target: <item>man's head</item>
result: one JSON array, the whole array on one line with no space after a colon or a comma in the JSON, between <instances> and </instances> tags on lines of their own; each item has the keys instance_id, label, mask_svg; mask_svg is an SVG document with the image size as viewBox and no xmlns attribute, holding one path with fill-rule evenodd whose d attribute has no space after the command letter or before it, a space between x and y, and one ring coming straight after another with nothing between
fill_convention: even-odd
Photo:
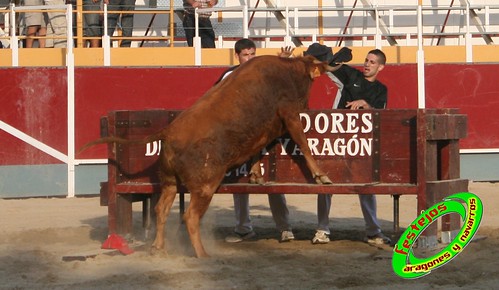
<instances>
[{"instance_id":1,"label":"man's head","mask_svg":"<svg viewBox=\"0 0 499 290\"><path fill-rule=\"evenodd\" d=\"M366 79L370 81L375 81L379 72L383 69L386 63L386 56L382 51L378 49L374 49L374 50L369 51L365 59L363 70L363 74Z\"/></svg>"},{"instance_id":2,"label":"man's head","mask_svg":"<svg viewBox=\"0 0 499 290\"><path fill-rule=\"evenodd\" d=\"M252 40L244 38L242 39L241 39L236 42L234 47L235 51L235 56L238 60L240 64L242 64L246 62L252 58L256 56L256 46L255 44Z\"/></svg>"}]
</instances>

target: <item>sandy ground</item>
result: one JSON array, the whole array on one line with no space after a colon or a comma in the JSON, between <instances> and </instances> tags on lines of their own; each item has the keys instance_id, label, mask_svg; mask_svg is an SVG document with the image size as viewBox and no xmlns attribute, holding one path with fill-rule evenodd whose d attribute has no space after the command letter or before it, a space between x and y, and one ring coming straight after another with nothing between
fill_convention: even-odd
<instances>
[{"instance_id":1,"label":"sandy ground","mask_svg":"<svg viewBox=\"0 0 499 290\"><path fill-rule=\"evenodd\" d=\"M205 259L194 258L184 227L179 223L178 206L174 208L167 227L168 256L151 256L141 225L140 203L134 204L135 237L132 245L136 253L124 255L114 250L99 249L107 236L107 208L99 206L99 197L63 198L38 198L18 200L0 200L0 289L377 289L497 289L499 282L499 184L487 183L471 183L470 190L481 198L484 204L484 217L476 239L454 260L420 279L406 280L395 275L391 266L392 248L378 248L362 242L364 234L362 220L357 195L333 196L332 242L325 245L312 245L310 240L314 232L316 195L288 195L288 203L297 240L279 244L265 194L250 196L254 226L259 236L255 240L232 245L224 242L224 236L232 231L234 220L231 195L216 195L202 223L203 239L211 258ZM394 236L392 202L391 196L378 196L378 214L386 234ZM416 197L406 196L401 198L401 226L406 227L416 216ZM66 261L67 257L87 257L86 259Z\"/></svg>"}]
</instances>

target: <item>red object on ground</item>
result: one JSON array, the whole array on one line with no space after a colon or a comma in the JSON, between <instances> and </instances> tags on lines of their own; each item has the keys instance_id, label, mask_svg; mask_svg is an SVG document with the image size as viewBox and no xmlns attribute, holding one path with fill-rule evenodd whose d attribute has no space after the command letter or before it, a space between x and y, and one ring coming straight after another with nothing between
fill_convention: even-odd
<instances>
[{"instance_id":1,"label":"red object on ground","mask_svg":"<svg viewBox=\"0 0 499 290\"><path fill-rule=\"evenodd\" d=\"M129 247L127 242L124 238L119 235L113 233L109 235L107 239L104 242L101 247L103 249L116 249L122 253L122 254L127 255L131 254L135 251L130 248Z\"/></svg>"}]
</instances>

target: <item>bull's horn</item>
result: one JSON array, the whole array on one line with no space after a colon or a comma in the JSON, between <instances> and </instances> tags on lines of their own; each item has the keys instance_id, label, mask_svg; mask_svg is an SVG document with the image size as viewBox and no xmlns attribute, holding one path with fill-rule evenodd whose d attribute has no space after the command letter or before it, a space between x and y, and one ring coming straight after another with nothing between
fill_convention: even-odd
<instances>
[{"instance_id":1,"label":"bull's horn","mask_svg":"<svg viewBox=\"0 0 499 290\"><path fill-rule=\"evenodd\" d=\"M333 67L328 65L326 66L326 70L330 72L333 72L339 69L343 64L344 63L341 63L337 64L337 65Z\"/></svg>"}]
</instances>

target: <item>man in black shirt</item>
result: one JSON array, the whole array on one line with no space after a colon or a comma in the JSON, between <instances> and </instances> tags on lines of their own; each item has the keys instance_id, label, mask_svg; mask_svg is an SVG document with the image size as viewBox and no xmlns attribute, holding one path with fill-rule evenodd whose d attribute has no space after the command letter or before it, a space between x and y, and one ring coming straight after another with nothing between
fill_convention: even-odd
<instances>
[{"instance_id":1,"label":"man in black shirt","mask_svg":"<svg viewBox=\"0 0 499 290\"><path fill-rule=\"evenodd\" d=\"M365 59L362 71L344 64L339 69L332 73L328 72L327 74L337 85L339 89L335 101L333 105L333 109L385 109L387 100L387 87L377 80L378 73L384 69L386 61L386 55L379 49L370 50ZM382 233L376 214L377 207L375 195L359 195L360 203L366 226L366 242L373 244L390 244L391 240ZM327 194L318 194L318 227L312 242L315 244L328 243L330 234L329 223L329 215L331 204L331 195ZM326 46L315 43L309 47L305 53L312 55L321 61L326 61L331 62L333 59L332 49Z\"/></svg>"}]
</instances>

